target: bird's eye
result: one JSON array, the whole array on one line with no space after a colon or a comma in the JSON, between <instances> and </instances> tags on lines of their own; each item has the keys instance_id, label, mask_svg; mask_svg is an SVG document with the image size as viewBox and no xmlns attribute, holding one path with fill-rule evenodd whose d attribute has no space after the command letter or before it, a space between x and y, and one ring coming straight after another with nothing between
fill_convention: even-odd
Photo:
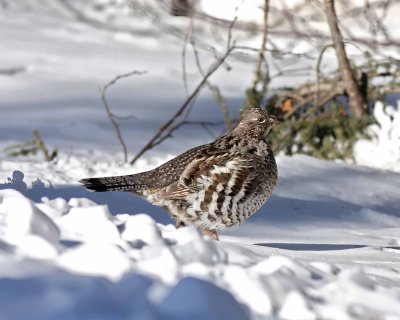
<instances>
[{"instance_id":1,"label":"bird's eye","mask_svg":"<svg viewBox=\"0 0 400 320\"><path fill-rule=\"evenodd\" d=\"M263 123L267 120L265 118L261 118L261 117L256 120L260 123Z\"/></svg>"}]
</instances>

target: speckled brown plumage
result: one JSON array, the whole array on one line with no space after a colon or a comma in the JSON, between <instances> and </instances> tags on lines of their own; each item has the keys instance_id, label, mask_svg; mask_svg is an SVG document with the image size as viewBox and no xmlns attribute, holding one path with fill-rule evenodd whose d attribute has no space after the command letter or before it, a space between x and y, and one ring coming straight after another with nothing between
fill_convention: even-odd
<instances>
[{"instance_id":1,"label":"speckled brown plumage","mask_svg":"<svg viewBox=\"0 0 400 320\"><path fill-rule=\"evenodd\" d=\"M248 108L244 113L238 125L228 134L208 144L196 147L187 151L175 158L152 170L132 175L86 179L80 180L88 190L95 191L126 191L142 196L150 202L166 209L179 226L189 224L197 225L206 234L213 238L217 238L215 230L238 225L243 222L263 205L271 194L277 180L277 168L274 156L269 145L266 140L267 135L277 119L259 108Z\"/></svg>"}]
</instances>

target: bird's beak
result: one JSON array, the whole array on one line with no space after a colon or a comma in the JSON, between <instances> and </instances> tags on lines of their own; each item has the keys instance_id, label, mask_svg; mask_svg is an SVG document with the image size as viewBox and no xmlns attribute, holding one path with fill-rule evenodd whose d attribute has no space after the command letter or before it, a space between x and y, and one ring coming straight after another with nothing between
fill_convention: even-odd
<instances>
[{"instance_id":1,"label":"bird's beak","mask_svg":"<svg viewBox=\"0 0 400 320\"><path fill-rule=\"evenodd\" d=\"M282 117L279 117L271 115L270 117L272 121L272 124L275 125L280 123L284 121L283 120Z\"/></svg>"}]
</instances>

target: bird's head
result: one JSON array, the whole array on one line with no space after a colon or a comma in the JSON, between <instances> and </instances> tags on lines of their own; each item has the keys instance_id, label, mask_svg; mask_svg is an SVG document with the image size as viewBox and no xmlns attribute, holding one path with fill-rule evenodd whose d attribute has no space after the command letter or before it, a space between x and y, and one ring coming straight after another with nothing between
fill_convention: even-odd
<instances>
[{"instance_id":1,"label":"bird's head","mask_svg":"<svg viewBox=\"0 0 400 320\"><path fill-rule=\"evenodd\" d=\"M269 132L275 124L281 122L276 116L268 114L268 113L260 108L256 107L252 107L244 110L241 119L237 125L233 130L233 134L235 132L243 134L248 135L256 136L261 138L267 136Z\"/></svg>"}]
</instances>

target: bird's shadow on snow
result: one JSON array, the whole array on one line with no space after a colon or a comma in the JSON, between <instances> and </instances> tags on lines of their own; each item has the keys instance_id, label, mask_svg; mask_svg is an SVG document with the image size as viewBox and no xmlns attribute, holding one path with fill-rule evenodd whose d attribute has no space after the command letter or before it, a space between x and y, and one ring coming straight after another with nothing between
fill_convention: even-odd
<instances>
[{"instance_id":1,"label":"bird's shadow on snow","mask_svg":"<svg viewBox=\"0 0 400 320\"><path fill-rule=\"evenodd\" d=\"M16 169L6 183L0 183L0 189L14 189L20 192L35 202L41 202L42 198L47 197L48 199L63 198L68 202L71 198L87 198L100 205L107 205L111 214L130 214L145 213L151 216L156 222L163 224L175 224L168 214L160 208L152 205L138 196L124 192L109 192L97 193L87 191L83 186L77 185L52 186L48 186L38 179L28 186L24 179L24 173Z\"/></svg>"},{"instance_id":2,"label":"bird's shadow on snow","mask_svg":"<svg viewBox=\"0 0 400 320\"><path fill-rule=\"evenodd\" d=\"M297 227L315 226L328 223L330 224L348 222L365 223L371 223L371 217L364 214L362 206L357 205L339 200L331 201L302 200L277 196L273 195L262 209L250 218L243 226L247 225L253 227L255 225L264 226L272 226L293 225ZM42 196L51 199L60 197L68 201L72 198L87 198L101 205L107 205L111 214L130 214L145 213L149 215L157 222L163 224L175 224L167 212L160 208L149 203L140 197L124 192L90 192L81 186L57 186L53 188L38 188L28 189L26 195L31 199L37 202L41 201ZM235 233L240 234L241 227ZM378 216L374 218L379 220Z\"/></svg>"},{"instance_id":3,"label":"bird's shadow on snow","mask_svg":"<svg viewBox=\"0 0 400 320\"><path fill-rule=\"evenodd\" d=\"M151 204L139 197L129 193L123 192L90 192L81 186L57 186L56 188L41 190L41 192L37 192L32 189L28 190L27 196L34 201L40 201L42 197L48 197L49 199L53 199L59 197L68 201L72 198L87 198L100 205L107 205L111 214L115 215L118 214L132 214L145 213L151 216L156 222L163 224L176 224L169 216L167 212L158 207Z\"/></svg>"},{"instance_id":4,"label":"bird's shadow on snow","mask_svg":"<svg viewBox=\"0 0 400 320\"><path fill-rule=\"evenodd\" d=\"M317 228L323 225L329 225L333 226L337 223L339 227L344 223L371 224L377 224L390 226L394 222L400 222L398 209L394 210L391 205L382 207L369 204L368 208L338 199L307 200L284 197L276 195L272 195L267 204L262 207L260 211L251 217L238 229L234 231L235 236L245 236L249 234L267 234L271 228L302 228ZM23 173L16 170L6 183L0 183L0 189L13 188L18 190L34 201L40 202L43 197L54 199L59 197L68 201L72 198L87 198L101 205L107 205L111 214L129 214L146 213L159 223L164 224L174 224L168 213L137 196L124 192L108 192L100 193L88 192L83 186L77 185L47 186L38 179L28 189L25 182ZM321 249L316 245L315 250L334 250L328 245L321 244ZM303 245L299 244L294 250L301 250ZM277 242L276 246L281 245Z\"/></svg>"},{"instance_id":5,"label":"bird's shadow on snow","mask_svg":"<svg viewBox=\"0 0 400 320\"><path fill-rule=\"evenodd\" d=\"M340 244L330 244L308 243L256 243L255 245L272 248L279 249L294 251L329 251L342 250L357 249L367 247L364 245Z\"/></svg>"},{"instance_id":6,"label":"bird's shadow on snow","mask_svg":"<svg viewBox=\"0 0 400 320\"><path fill-rule=\"evenodd\" d=\"M237 229L224 231L223 235L248 238L271 239L272 243L259 243L259 245L277 248L297 251L310 250L316 251L331 250L340 250L360 248L354 243L343 244L301 243L292 246L285 243L274 242L272 239L284 239L288 238L300 240L298 235L319 234L323 234L327 231L335 234L335 230L356 235L361 226L362 230L374 229L378 226L391 228L400 226L399 212L388 207L384 208L377 206L370 205L367 207L338 199L308 200L290 198L272 195L266 204L255 214L248 219Z\"/></svg>"}]
</instances>

